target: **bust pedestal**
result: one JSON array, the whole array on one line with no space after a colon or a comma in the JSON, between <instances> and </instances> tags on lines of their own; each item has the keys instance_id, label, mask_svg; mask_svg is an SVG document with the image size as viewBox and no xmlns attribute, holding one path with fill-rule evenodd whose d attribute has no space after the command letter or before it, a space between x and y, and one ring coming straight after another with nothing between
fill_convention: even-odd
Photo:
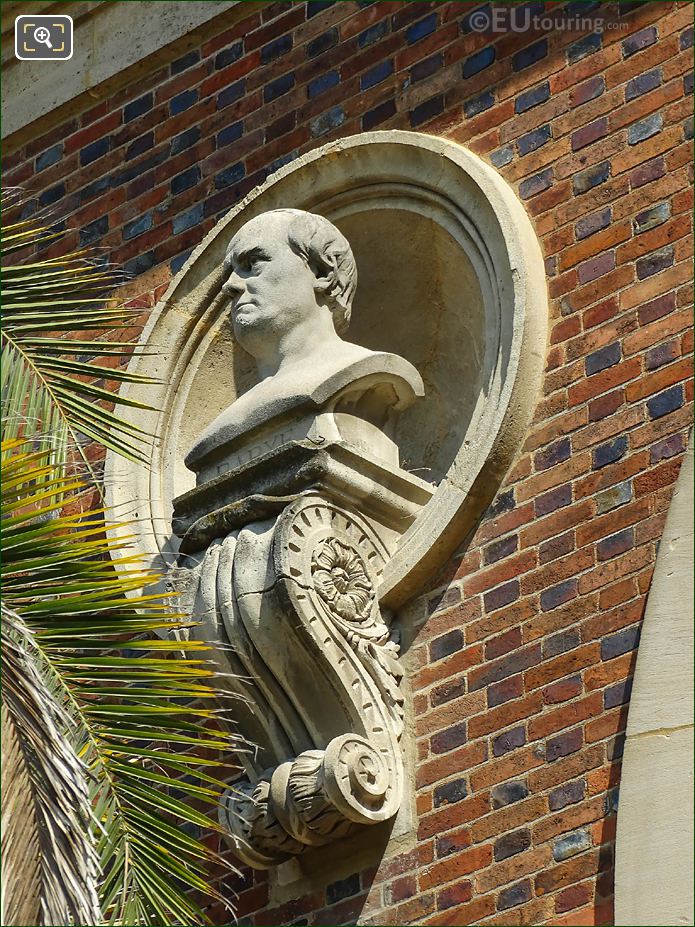
<instances>
[{"instance_id":1,"label":"bust pedestal","mask_svg":"<svg viewBox=\"0 0 695 927\"><path fill-rule=\"evenodd\" d=\"M402 536L434 493L434 487L398 467L398 451L387 430L395 406L416 395L402 375L384 371L343 383L320 402L306 398L207 452L199 464L199 485L174 501L174 529L181 539L181 558L171 580L187 613L200 623L193 633L216 644L216 660L227 673L228 690L245 697L237 717L240 733L257 751L241 755L247 778L229 790L220 813L238 855L254 867L271 867L311 847L326 844L360 827L388 820L396 814L403 796L403 768L400 741L404 721L398 643L391 635L388 616L381 613L376 592L380 575Z\"/></svg>"}]
</instances>

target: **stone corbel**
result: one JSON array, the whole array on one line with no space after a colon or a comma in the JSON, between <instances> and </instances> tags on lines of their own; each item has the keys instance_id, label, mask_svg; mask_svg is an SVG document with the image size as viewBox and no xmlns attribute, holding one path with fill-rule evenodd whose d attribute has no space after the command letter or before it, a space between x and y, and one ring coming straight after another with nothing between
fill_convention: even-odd
<instances>
[{"instance_id":1,"label":"stone corbel","mask_svg":"<svg viewBox=\"0 0 695 927\"><path fill-rule=\"evenodd\" d=\"M243 435L204 465L221 473L175 501L175 524L185 552L172 583L184 598L183 608L204 622L197 633L218 643L217 659L226 671L244 679L229 684L254 704L241 733L260 749L255 760L247 758L247 777L228 790L220 814L238 855L254 867L269 867L363 827L391 819L398 812L404 792L402 751L403 707L399 646L380 607L376 589L399 538L431 497L433 487L398 467L398 449L364 415L386 423L386 398L416 394L404 379L383 372L339 387L313 414L301 408L262 430L271 449L240 465L244 448L264 448L257 434ZM302 432L307 436L277 445L267 435ZM382 457L366 454L366 439L378 432L382 440L371 442ZM422 388L415 371L411 371L418 392Z\"/></svg>"}]
</instances>

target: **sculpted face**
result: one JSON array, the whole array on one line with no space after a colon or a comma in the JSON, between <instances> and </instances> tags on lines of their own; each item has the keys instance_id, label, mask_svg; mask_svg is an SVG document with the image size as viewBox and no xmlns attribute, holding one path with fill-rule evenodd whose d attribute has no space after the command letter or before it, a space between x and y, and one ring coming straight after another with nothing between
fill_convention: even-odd
<instances>
[{"instance_id":1,"label":"sculpted face","mask_svg":"<svg viewBox=\"0 0 695 927\"><path fill-rule=\"evenodd\" d=\"M225 267L228 277L222 288L231 298L231 316L235 336L240 345L255 356L257 346L265 339L276 339L316 312L316 277L303 259L289 247L287 230L292 217L270 213L256 217L241 228L230 244L225 259Z\"/></svg>"}]
</instances>

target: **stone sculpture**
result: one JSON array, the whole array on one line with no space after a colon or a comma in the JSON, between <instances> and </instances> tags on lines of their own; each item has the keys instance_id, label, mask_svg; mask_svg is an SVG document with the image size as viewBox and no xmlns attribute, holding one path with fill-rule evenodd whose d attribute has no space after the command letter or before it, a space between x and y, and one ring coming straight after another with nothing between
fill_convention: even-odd
<instances>
[{"instance_id":1,"label":"stone sculpture","mask_svg":"<svg viewBox=\"0 0 695 927\"><path fill-rule=\"evenodd\" d=\"M276 209L251 219L237 232L226 251L224 292L230 299L234 338L255 360L259 382L219 414L197 440L184 461L196 475L196 487L175 500L173 530L181 538L179 565L170 578L187 611L200 622L194 633L215 642L219 667L229 673L229 688L245 696L237 715L241 732L254 749L243 757L247 777L230 788L220 813L238 854L253 867L268 867L365 826L393 818L404 793L401 747L403 704L399 647L377 597L378 580L400 538L435 492L431 485L400 468L393 430L397 414L424 393L419 373L406 359L354 345L340 337L348 325L358 275L350 246L339 230L323 217L298 210Z\"/></svg>"}]
</instances>

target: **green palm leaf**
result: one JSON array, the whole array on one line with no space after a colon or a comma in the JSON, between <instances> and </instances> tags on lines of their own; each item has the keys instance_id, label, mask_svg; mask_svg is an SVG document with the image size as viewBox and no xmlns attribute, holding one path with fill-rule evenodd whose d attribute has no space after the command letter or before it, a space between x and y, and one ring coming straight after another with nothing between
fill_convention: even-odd
<instances>
[{"instance_id":1,"label":"green palm leaf","mask_svg":"<svg viewBox=\"0 0 695 927\"><path fill-rule=\"evenodd\" d=\"M92 782L92 799L98 820L97 849L105 873L100 896L111 924L207 923L191 892L224 900L206 879L205 870L218 856L180 827L219 829L196 805L216 806L226 785L213 773L221 764L206 757L235 746L216 729L216 692L208 683L215 676L199 641L150 639L160 628L180 629L180 619L159 596L132 595L133 589L147 587L153 576L134 568L125 580L106 558L118 560L124 544L107 539L96 526L88 524L75 544L70 566L70 582L65 583L65 553L81 520L75 515L61 515L53 506L50 519L43 521L51 493L36 478L50 463L50 451L27 453L18 441L10 452L5 448L7 467L13 478L1 491L3 521L9 511L11 544L0 568L6 604L22 614L41 660L51 673L57 698L67 709L79 734L79 752ZM34 580L27 590L27 577L43 576L40 586ZM94 615L98 615L99 633L93 631ZM177 659L182 652L191 658Z\"/></svg>"},{"instance_id":2,"label":"green palm leaf","mask_svg":"<svg viewBox=\"0 0 695 927\"><path fill-rule=\"evenodd\" d=\"M109 382L152 382L118 365L118 358L127 359L134 347L111 342L92 344L83 338L72 343L66 332L87 331L101 332L121 329L131 324L136 314L116 305L109 295L120 280L112 270L96 266L84 250L61 257L21 264L12 263L18 252L50 235L47 223L36 216L4 226L0 233L0 253L2 260L3 320L1 342L0 386L3 398L4 437L50 435L57 460L64 459L68 445L75 448L96 485L96 475L84 446L92 440L138 462L146 460L147 434L112 410L114 404L148 408L141 404L123 400L103 386ZM93 363L94 353L115 358L116 366L106 366ZM17 204L17 195L3 193L2 204Z\"/></svg>"}]
</instances>

